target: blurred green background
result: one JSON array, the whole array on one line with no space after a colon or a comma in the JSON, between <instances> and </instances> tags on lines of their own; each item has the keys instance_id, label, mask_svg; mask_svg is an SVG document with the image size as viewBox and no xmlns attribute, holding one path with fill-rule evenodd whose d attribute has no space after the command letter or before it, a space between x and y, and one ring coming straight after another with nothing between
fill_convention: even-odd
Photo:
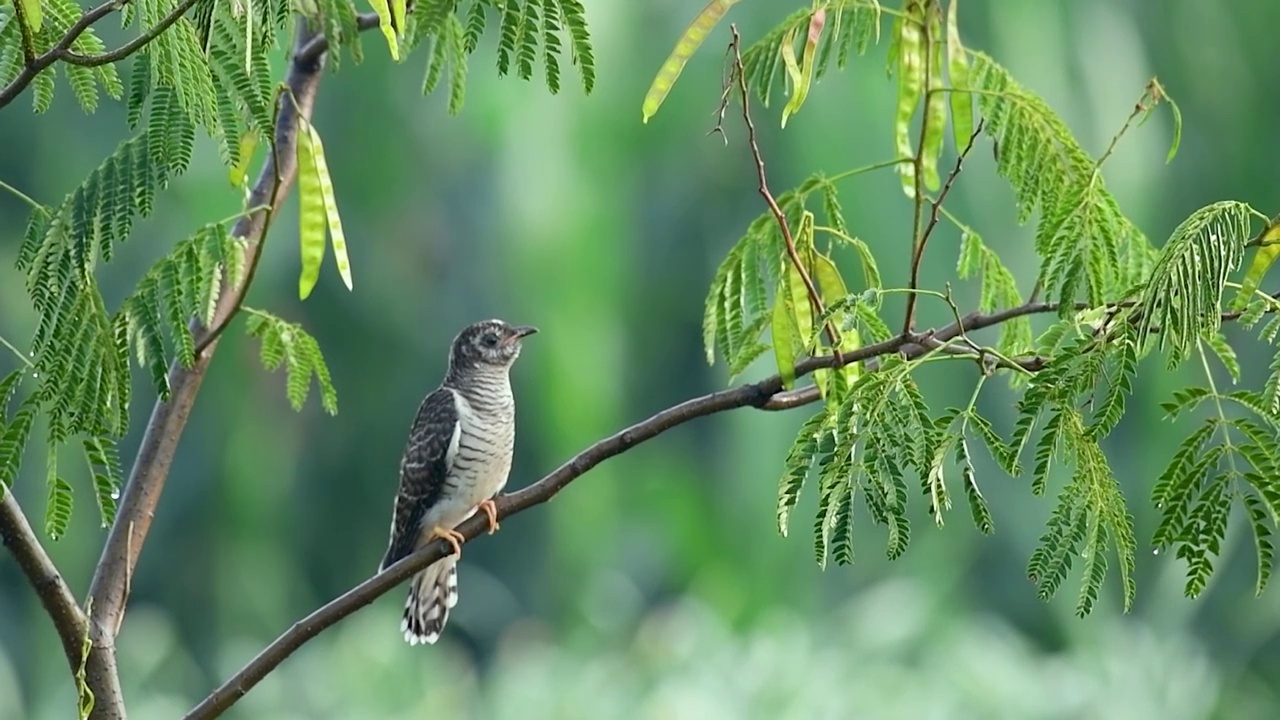
<instances>
[{"instance_id":1,"label":"blurred green background","mask_svg":"<svg viewBox=\"0 0 1280 720\"><path fill-rule=\"evenodd\" d=\"M133 585L133 601L117 644L131 718L175 718L294 621L373 573L384 549L400 451L418 401L440 381L450 338L465 323L493 316L541 327L513 372L520 428L512 489L532 482L590 443L675 402L726 386L724 366L706 367L699 338L703 299L716 265L761 206L740 121L728 122L729 145L705 133L713 126L728 26L717 28L654 120L640 124L640 101L655 71L702 2L586 2L601 80L588 97L572 75L555 98L541 85L496 76L490 36L473 58L464 114L447 117L444 95L420 96L424 54L395 66L376 31L363 37L367 60L323 79L315 122L325 139L351 253L356 291L348 294L329 261L310 300L297 300L296 205L274 225L249 303L305 324L319 339L339 390L339 416L324 416L314 396L300 415L288 408L281 375L264 372L239 320L223 341L186 433ZM1149 359L1125 420L1105 444L1135 512L1141 548L1136 609L1122 616L1114 578L1090 618L1074 618L1074 576L1053 603L1037 601L1024 569L1052 505L981 457L979 480L994 509L997 535L981 537L961 503L939 530L913 496L913 542L901 561L886 561L882 529L858 517L855 565L820 571L812 559L810 494L785 539L773 529L776 482L784 454L807 410L778 414L743 410L686 424L594 470L549 504L504 522L501 533L468 546L460 571L461 599L439 646L408 648L398 632L403 586L307 645L228 713L237 718L1259 718L1280 716L1280 589L1254 599L1254 554L1245 526L1231 528L1216 575L1199 601L1182 597L1182 563L1150 554L1150 487L1190 425L1164 423L1157 403L1196 375L1168 372ZM1241 199L1272 215L1280 201L1273 34L1280 11L1276 2L964 0L959 21L967 46L987 51L1059 111L1091 153L1100 154L1154 74L1180 104L1186 126L1177 160L1163 164L1172 126L1166 109L1126 138L1105 172L1124 209L1158 244L1191 210L1218 199ZM818 170L830 173L891 158L894 81L884 78L885 39L845 72L826 75L784 133L777 128L781 102L755 112L772 185L778 193ZM120 106L83 116L62 86L50 113L36 119L23 99L0 114L0 177L46 203L71 190L127 133ZM67 718L75 700L54 630L8 556L0 560L0 720ZM239 201L206 138L193 164L100 275L111 308L152 261L200 224L235 213ZM1036 272L1030 228L1014 224L1012 198L983 145L949 197L950 208L981 231L1028 290ZM887 283L903 285L909 206L890 172L846 182L843 197L851 227L878 251ZM104 536L84 475L70 475L78 490L71 534L46 546L78 595L85 591ZM24 346L35 323L20 277L9 260L0 265L0 334ZM936 411L968 399L975 371L950 362L920 378ZM748 43L800 4L752 0L731 10ZM34 441L15 492L37 525L44 509L42 459ZM954 273L958 235L944 227L926 256L925 283L938 288ZM12 260L26 221L26 207L0 195L0 245ZM1270 353L1236 329L1248 383L1264 378ZM980 407L1007 431L1014 394L991 383ZM126 463L155 397L139 372ZM924 323L945 322L946 308L925 305ZM744 378L771 373L765 357Z\"/></svg>"}]
</instances>

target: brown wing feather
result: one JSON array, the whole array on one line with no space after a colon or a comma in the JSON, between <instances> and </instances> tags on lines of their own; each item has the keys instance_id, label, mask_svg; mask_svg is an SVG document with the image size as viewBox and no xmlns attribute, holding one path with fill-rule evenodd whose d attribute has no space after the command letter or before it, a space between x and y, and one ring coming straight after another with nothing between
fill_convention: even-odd
<instances>
[{"instance_id":1,"label":"brown wing feather","mask_svg":"<svg viewBox=\"0 0 1280 720\"><path fill-rule=\"evenodd\" d=\"M448 471L447 453L458 425L458 417L453 391L442 387L429 394L421 403L411 429L401 463L399 487L396 498L388 548L380 567L381 571L414 551L422 520L427 510L438 501L443 490Z\"/></svg>"}]
</instances>

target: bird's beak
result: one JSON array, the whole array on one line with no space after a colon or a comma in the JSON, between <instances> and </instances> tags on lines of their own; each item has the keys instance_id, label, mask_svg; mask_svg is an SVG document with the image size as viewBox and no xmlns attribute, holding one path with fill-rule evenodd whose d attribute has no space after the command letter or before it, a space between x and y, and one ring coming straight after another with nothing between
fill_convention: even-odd
<instances>
[{"instance_id":1,"label":"bird's beak","mask_svg":"<svg viewBox=\"0 0 1280 720\"><path fill-rule=\"evenodd\" d=\"M506 344L510 344L530 335L537 333L538 329L532 326L519 326L511 329L510 333L506 341Z\"/></svg>"}]
</instances>

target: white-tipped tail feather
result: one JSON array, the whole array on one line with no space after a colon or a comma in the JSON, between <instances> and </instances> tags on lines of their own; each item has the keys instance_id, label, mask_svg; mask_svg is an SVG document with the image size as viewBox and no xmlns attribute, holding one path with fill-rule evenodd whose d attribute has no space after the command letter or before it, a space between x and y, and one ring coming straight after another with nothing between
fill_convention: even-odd
<instances>
[{"instance_id":1,"label":"white-tipped tail feather","mask_svg":"<svg viewBox=\"0 0 1280 720\"><path fill-rule=\"evenodd\" d=\"M437 641L447 621L449 610L458 603L457 563L454 557L446 557L413 576L405 606L401 627L405 639L410 645L433 644Z\"/></svg>"}]
</instances>

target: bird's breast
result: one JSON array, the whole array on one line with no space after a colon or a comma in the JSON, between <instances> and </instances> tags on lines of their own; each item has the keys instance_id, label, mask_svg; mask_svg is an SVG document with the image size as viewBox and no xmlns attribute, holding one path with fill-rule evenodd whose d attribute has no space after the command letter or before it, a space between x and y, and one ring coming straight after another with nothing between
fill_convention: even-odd
<instances>
[{"instance_id":1,"label":"bird's breast","mask_svg":"<svg viewBox=\"0 0 1280 720\"><path fill-rule=\"evenodd\" d=\"M451 461L441 511L449 516L443 520L456 524L472 514L478 504L499 492L506 485L511 467L514 443L514 406L508 391L505 399L496 392L497 397L468 399L461 394L456 394L459 423L458 445Z\"/></svg>"}]
</instances>

